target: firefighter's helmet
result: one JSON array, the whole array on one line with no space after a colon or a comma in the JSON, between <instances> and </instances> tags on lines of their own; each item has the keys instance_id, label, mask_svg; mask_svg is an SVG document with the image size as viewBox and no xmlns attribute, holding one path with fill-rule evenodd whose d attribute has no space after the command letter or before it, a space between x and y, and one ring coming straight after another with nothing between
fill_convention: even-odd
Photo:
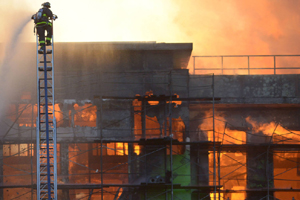
<instances>
[{"instance_id":1,"label":"firefighter's helmet","mask_svg":"<svg viewBox=\"0 0 300 200\"><path fill-rule=\"evenodd\" d=\"M50 8L51 6L49 2L46 2L41 5L44 7Z\"/></svg>"}]
</instances>

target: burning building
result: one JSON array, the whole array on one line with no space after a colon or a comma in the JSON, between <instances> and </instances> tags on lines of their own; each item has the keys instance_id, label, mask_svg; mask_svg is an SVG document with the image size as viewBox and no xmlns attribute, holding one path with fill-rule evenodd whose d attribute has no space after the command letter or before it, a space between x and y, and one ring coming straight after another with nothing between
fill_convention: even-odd
<instances>
[{"instance_id":1,"label":"burning building","mask_svg":"<svg viewBox=\"0 0 300 200\"><path fill-rule=\"evenodd\" d=\"M202 75L190 74L187 68L192 50L192 43L113 42L109 43L55 43L55 101L54 109L57 120L58 178L58 199L164 199L228 199L232 200L285 199L300 198L298 159L300 126L298 125L300 96L298 90L298 75ZM5 112L1 119L1 144L2 158L0 162L1 183L0 199L35 199L36 177L36 153L35 136L37 107L36 102L35 59L30 57L25 66L26 76L19 80L20 86L7 104ZM35 47L31 44L27 47L29 55L34 55Z\"/></svg>"}]
</instances>

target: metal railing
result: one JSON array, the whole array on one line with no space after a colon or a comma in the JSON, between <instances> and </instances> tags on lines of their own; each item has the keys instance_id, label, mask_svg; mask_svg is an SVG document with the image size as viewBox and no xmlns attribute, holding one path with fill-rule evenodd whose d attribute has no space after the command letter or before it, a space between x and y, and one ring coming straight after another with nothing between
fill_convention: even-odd
<instances>
[{"instance_id":1,"label":"metal railing","mask_svg":"<svg viewBox=\"0 0 300 200\"><path fill-rule=\"evenodd\" d=\"M251 70L273 70L274 74L276 74L277 70L300 70L300 55L219 55L215 56L192 56L193 58L193 74L196 74L196 71L213 71L220 70L220 74L222 74L223 75L225 71L234 70L247 70L247 74L249 75L251 74ZM277 64L277 60L280 56L281 58L286 57L298 57L299 61L299 67L278 67ZM198 58L220 58L220 67L209 67L205 66L201 67L196 67L196 59ZM250 66L250 62L251 58L271 58L273 61L273 66L271 67L252 67ZM235 68L229 67L224 67L224 59L226 59L227 58L246 58L244 62L247 62L247 67L233 67Z\"/></svg>"}]
</instances>

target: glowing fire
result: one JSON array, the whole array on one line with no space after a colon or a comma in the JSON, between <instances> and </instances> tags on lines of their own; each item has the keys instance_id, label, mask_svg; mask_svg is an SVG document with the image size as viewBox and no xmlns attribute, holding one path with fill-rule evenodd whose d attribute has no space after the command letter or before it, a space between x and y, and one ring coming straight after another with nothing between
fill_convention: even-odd
<instances>
[{"instance_id":1,"label":"glowing fire","mask_svg":"<svg viewBox=\"0 0 300 200\"><path fill-rule=\"evenodd\" d=\"M248 124L244 131L238 130L231 130L235 127L230 126L230 130L226 124L226 119L219 113L215 111L215 139L225 144L245 144L246 142L250 142L247 137L258 135L268 137L272 136L272 140L263 140L263 142L284 143L291 143L295 144L300 142L300 137L299 139L300 132L289 130L274 122L266 123L255 121L254 118L248 117L245 120ZM222 152L220 155L220 170L221 184L225 189L241 191L230 194L224 194L224 198L234 199L236 200L245 199L246 193L241 190L245 190L247 184L246 153L238 153ZM275 187L290 188L297 188L298 187L295 182L298 176L298 169L297 164L299 161L298 154L293 152L273 152L274 166L274 176L275 180L274 185ZM213 129L212 112L208 110L205 114L202 124L199 125L198 130L198 139L204 141L213 141ZM212 183L213 161L212 151L209 155L210 184ZM275 197L287 198L278 193ZM217 178L218 176L218 172L216 172ZM214 197L212 193L210 197ZM292 198L292 194L288 196Z\"/></svg>"},{"instance_id":2,"label":"glowing fire","mask_svg":"<svg viewBox=\"0 0 300 200\"><path fill-rule=\"evenodd\" d=\"M104 156L106 151L107 153L107 155L128 155L128 143L109 143L103 145L103 148L107 148L103 151L103 154ZM93 143L92 145L93 153L94 156L100 156L101 154L101 145L97 143ZM134 144L134 154L135 152L138 156L140 153L140 146L136 144Z\"/></svg>"},{"instance_id":3,"label":"glowing fire","mask_svg":"<svg viewBox=\"0 0 300 200\"><path fill-rule=\"evenodd\" d=\"M134 152L138 155L139 155L141 150L139 149L141 149L139 145L134 145Z\"/></svg>"},{"instance_id":4,"label":"glowing fire","mask_svg":"<svg viewBox=\"0 0 300 200\"><path fill-rule=\"evenodd\" d=\"M245 192L241 192L243 193L232 193L231 196L231 198L229 199L234 200L241 200L246 199L246 195ZM245 190L245 187L243 186L234 186L233 185L232 190Z\"/></svg>"},{"instance_id":5,"label":"glowing fire","mask_svg":"<svg viewBox=\"0 0 300 200\"><path fill-rule=\"evenodd\" d=\"M76 112L76 113L74 116L74 121L75 125L79 126L83 126L96 127L97 112L97 108L95 105L89 104L85 104L82 106L77 105L79 104L74 104L74 108Z\"/></svg>"},{"instance_id":6,"label":"glowing fire","mask_svg":"<svg viewBox=\"0 0 300 200\"><path fill-rule=\"evenodd\" d=\"M275 143L279 142L282 143L299 143L300 141L300 131L288 130L280 125L280 124L274 122L266 123L261 123L254 121L251 117L247 117L246 120L252 127L252 132L258 134L256 133L260 133L260 132L267 136L273 136L273 142Z\"/></svg>"},{"instance_id":7,"label":"glowing fire","mask_svg":"<svg viewBox=\"0 0 300 200\"><path fill-rule=\"evenodd\" d=\"M169 119L166 115L164 118L162 113L157 112L157 115L153 117L146 115L145 123L145 134L147 138L155 138L164 137L169 135L169 125ZM141 138L142 134L142 111L146 109L146 113L147 115L147 109L152 109L148 107L144 108L141 101L139 101L135 99L132 104L134 108L135 113L134 118L134 132L136 139L137 139ZM172 121L172 131L173 137L174 139L178 139L179 141L183 141L183 132L185 128L185 125L180 117L177 119L173 118ZM157 101L146 101L154 108L156 108L154 107L160 103ZM148 91L150 92L146 92L146 97L144 98L150 97L153 95L153 91ZM183 102L179 101L172 101L175 105L179 105ZM166 106L168 105L169 101L166 101ZM158 119L159 116L160 122Z\"/></svg>"},{"instance_id":8,"label":"glowing fire","mask_svg":"<svg viewBox=\"0 0 300 200\"><path fill-rule=\"evenodd\" d=\"M219 199L219 194L218 193L214 194L215 193L210 193L210 199L212 200L216 199L217 200ZM220 199L224 199L224 194L221 193L220 195Z\"/></svg>"},{"instance_id":9,"label":"glowing fire","mask_svg":"<svg viewBox=\"0 0 300 200\"><path fill-rule=\"evenodd\" d=\"M215 129L215 141L221 142L224 144L245 144L246 142L246 133L243 131L233 130L226 127L226 121L224 117L218 114L215 117L214 121ZM199 125L197 135L198 133L198 139L201 141L213 141L214 136L213 127L213 115L212 110L205 112L205 116L203 120L203 123Z\"/></svg>"},{"instance_id":10,"label":"glowing fire","mask_svg":"<svg viewBox=\"0 0 300 200\"><path fill-rule=\"evenodd\" d=\"M36 127L37 106L37 104L33 105L29 104L17 104L19 105L14 104L10 104L8 107L7 114L7 118L14 122L16 121L17 124L22 127ZM56 124L59 126L61 119L62 121L63 115L58 104L55 104L55 116L58 123ZM51 105L49 108L49 113L51 113L53 109L53 108Z\"/></svg>"},{"instance_id":11,"label":"glowing fire","mask_svg":"<svg viewBox=\"0 0 300 200\"><path fill-rule=\"evenodd\" d=\"M246 140L246 135L253 135L261 133L265 136L273 136L273 142L296 143L300 142L300 131L290 130L283 127L279 124L274 122L267 123L257 122L253 118L249 117L245 118L246 122L250 124L251 127L244 127L252 131L246 131L234 130L234 127L230 127L226 126L226 119L218 113L215 113L215 141L221 142L224 144L245 144L247 139ZM203 123L199 125L197 134L200 141L213 141L213 118L212 111L207 111L203 120Z\"/></svg>"}]
</instances>

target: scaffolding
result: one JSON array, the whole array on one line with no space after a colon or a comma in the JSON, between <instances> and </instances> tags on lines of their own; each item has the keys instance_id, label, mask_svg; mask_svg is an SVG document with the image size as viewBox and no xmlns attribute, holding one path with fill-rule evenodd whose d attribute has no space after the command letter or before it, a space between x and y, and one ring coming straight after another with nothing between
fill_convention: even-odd
<instances>
[{"instance_id":1,"label":"scaffolding","mask_svg":"<svg viewBox=\"0 0 300 200\"><path fill-rule=\"evenodd\" d=\"M97 125L95 129L100 138L89 143L85 141L62 143L58 143L57 151L58 163L58 197L64 199L191 199L230 200L247 198L254 199L285 199L282 194L287 193L295 197L300 194L300 190L297 186L297 177L285 179L284 175L292 171L298 173L299 164L297 155L300 147L299 133L275 124L268 135L255 133L254 128L249 131L249 126L238 127L230 123L220 116L216 108L219 98L215 97L214 75L191 76L178 74L175 70L156 72L143 72L139 71L124 73L108 72L101 75L99 83L102 93L95 97L93 105L97 105ZM15 172L21 172L25 174L3 174L3 183L8 180L13 183L10 179L13 175L20 177L31 177L31 183L21 181L13 186L5 184L1 187L14 191L18 188L28 188L23 192L9 199L20 199L27 197L34 199L34 161L31 162L31 169L24 169L20 167L15 167L4 161L28 151L27 160L35 156L33 138L25 144L18 144L19 151L12 152L12 146L17 143L4 144L3 151L4 157L2 161L6 168L14 167ZM16 110L16 116L21 116L27 109L34 113L34 105L27 104ZM202 82L198 86L192 87L191 82ZM201 111L201 114L190 113L190 111ZM288 182L290 187L280 187ZM157 94L158 90L167 92ZM20 119L16 117L15 123ZM88 111L88 106L83 108ZM112 86L117 90L111 90ZM154 88L151 94L150 88ZM119 82L110 80L120 80Z\"/></svg>"}]
</instances>

